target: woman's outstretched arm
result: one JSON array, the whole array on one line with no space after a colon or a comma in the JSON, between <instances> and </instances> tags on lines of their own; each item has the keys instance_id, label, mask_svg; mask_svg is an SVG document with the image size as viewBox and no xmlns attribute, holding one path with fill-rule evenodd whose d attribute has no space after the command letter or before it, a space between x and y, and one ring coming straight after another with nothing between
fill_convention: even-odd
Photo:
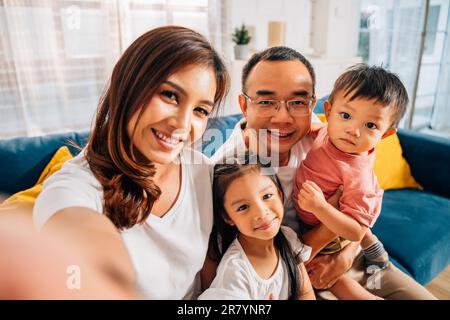
<instances>
[{"instance_id":1,"label":"woman's outstretched arm","mask_svg":"<svg viewBox=\"0 0 450 320\"><path fill-rule=\"evenodd\" d=\"M106 216L95 211L84 207L71 207L60 210L51 217L44 226L42 230L47 236L62 240L69 250L72 250L77 253L82 253L86 259L96 269L102 274L106 275L114 282L125 290L134 291L135 276L130 257L117 229L113 224Z\"/></svg>"}]
</instances>

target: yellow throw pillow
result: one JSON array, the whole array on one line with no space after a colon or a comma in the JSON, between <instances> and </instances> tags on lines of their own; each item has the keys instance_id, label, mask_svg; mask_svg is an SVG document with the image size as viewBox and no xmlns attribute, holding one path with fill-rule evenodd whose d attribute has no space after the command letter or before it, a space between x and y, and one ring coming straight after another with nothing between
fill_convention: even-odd
<instances>
[{"instance_id":1,"label":"yellow throw pillow","mask_svg":"<svg viewBox=\"0 0 450 320\"><path fill-rule=\"evenodd\" d=\"M380 141L376 148L376 158L374 168L379 184L384 190L395 189L412 188L423 189L416 181L412 175L409 165L402 155L403 151L397 134L394 134Z\"/></svg>"},{"instance_id":2,"label":"yellow throw pillow","mask_svg":"<svg viewBox=\"0 0 450 320\"><path fill-rule=\"evenodd\" d=\"M26 190L17 193L6 199L3 203L5 205L33 205L37 197L42 190L44 181L55 172L61 169L63 163L73 157L66 145L62 147L59 148L45 168L41 174L36 184L32 187Z\"/></svg>"},{"instance_id":3,"label":"yellow throw pillow","mask_svg":"<svg viewBox=\"0 0 450 320\"><path fill-rule=\"evenodd\" d=\"M317 114L317 116L321 122L326 123L327 123L327 122L325 114Z\"/></svg>"},{"instance_id":4,"label":"yellow throw pillow","mask_svg":"<svg viewBox=\"0 0 450 320\"><path fill-rule=\"evenodd\" d=\"M416 181L412 175L409 165L402 155L403 151L397 134L394 134L380 141L376 147L376 158L374 168L379 184L384 190L410 188L423 189ZM328 123L324 114L317 114L318 118L324 123Z\"/></svg>"}]
</instances>

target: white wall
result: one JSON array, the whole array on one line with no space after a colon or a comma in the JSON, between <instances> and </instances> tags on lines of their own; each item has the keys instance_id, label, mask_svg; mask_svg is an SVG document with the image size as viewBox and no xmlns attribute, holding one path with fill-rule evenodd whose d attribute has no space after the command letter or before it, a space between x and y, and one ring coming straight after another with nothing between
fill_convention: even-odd
<instances>
[{"instance_id":1,"label":"white wall","mask_svg":"<svg viewBox=\"0 0 450 320\"><path fill-rule=\"evenodd\" d=\"M250 48L257 51L265 49L268 43L268 21L284 21L286 24L286 45L302 52L309 52L310 48L310 26L311 4L310 0L236 0L230 0L230 9L229 14L231 21L231 29L239 26L243 23L254 31L253 38L250 44Z\"/></svg>"},{"instance_id":2,"label":"white wall","mask_svg":"<svg viewBox=\"0 0 450 320\"><path fill-rule=\"evenodd\" d=\"M232 29L244 23L253 33L253 38L250 44L251 51L259 51L265 49L268 43L268 21L286 21L286 46L292 47L308 57L314 68L317 76L316 91L317 96L321 97L330 93L335 80L346 68L361 61L360 57L356 57L359 34L360 0L228 0L229 6L230 25ZM226 114L241 112L237 103L237 97L241 89L240 81L242 68L246 61L231 61L229 68L232 80L230 93L228 98Z\"/></svg>"},{"instance_id":3,"label":"white wall","mask_svg":"<svg viewBox=\"0 0 450 320\"><path fill-rule=\"evenodd\" d=\"M360 12L360 0L311 0L312 9L311 32L311 44L316 54L328 58L350 58L356 56L359 34Z\"/></svg>"},{"instance_id":4,"label":"white wall","mask_svg":"<svg viewBox=\"0 0 450 320\"><path fill-rule=\"evenodd\" d=\"M296 49L305 54L312 54L332 58L348 58L356 56L359 31L360 5L360 0L244 0L228 0L230 6L229 11L230 25L233 30L244 23L248 26L253 34L253 38L250 44L251 49L258 51L266 48L268 41L268 21L284 21L286 25L286 40L285 45Z\"/></svg>"}]
</instances>

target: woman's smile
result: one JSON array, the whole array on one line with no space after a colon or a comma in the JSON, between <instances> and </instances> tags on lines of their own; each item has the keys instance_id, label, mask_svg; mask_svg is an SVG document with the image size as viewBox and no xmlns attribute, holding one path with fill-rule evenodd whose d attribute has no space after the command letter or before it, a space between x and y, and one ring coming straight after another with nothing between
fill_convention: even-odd
<instances>
[{"instance_id":1,"label":"woman's smile","mask_svg":"<svg viewBox=\"0 0 450 320\"><path fill-rule=\"evenodd\" d=\"M167 135L167 134L153 128L151 130L159 144L165 149L169 150L170 151L175 149L181 145L185 139L175 136L171 135Z\"/></svg>"}]
</instances>

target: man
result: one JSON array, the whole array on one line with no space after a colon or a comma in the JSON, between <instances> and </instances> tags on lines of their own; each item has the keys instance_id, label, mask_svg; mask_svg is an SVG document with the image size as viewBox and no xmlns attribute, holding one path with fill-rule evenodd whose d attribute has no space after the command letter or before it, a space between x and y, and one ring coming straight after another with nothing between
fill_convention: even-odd
<instances>
[{"instance_id":1,"label":"man","mask_svg":"<svg viewBox=\"0 0 450 320\"><path fill-rule=\"evenodd\" d=\"M310 129L311 119L318 121L313 112L317 100L315 96L315 76L313 68L308 60L295 50L285 47L274 47L253 55L243 69L242 82L242 94L238 97L244 119L238 123L229 139L217 151L211 159L215 162L221 161L226 155L233 153L236 149L249 147L250 137L258 137L266 145L271 157L278 151L278 165L276 169L285 194L285 220L282 222L299 232L299 224L291 198L293 182L296 170L300 163L304 159L312 144L312 138L306 135ZM362 254L358 242L353 242L338 253L331 255L318 256L308 263L307 268L313 286L317 289L326 289L332 286L341 275L347 273L374 294L387 299L436 299L427 290L393 265L371 276L366 274ZM320 224L314 229L302 235L303 242L312 247L313 252L318 252L337 236ZM329 201L336 206L340 195L338 191ZM333 298L329 291L320 291L319 295L323 298Z\"/></svg>"}]
</instances>

